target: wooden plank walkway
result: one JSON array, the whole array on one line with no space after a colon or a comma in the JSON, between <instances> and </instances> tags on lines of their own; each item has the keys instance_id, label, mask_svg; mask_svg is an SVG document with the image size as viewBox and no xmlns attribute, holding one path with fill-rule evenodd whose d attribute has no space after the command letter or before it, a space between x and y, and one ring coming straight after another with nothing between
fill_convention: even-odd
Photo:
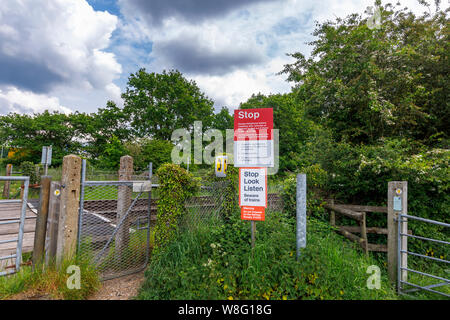
<instances>
[{"instance_id":1,"label":"wooden plank walkway","mask_svg":"<svg viewBox=\"0 0 450 320\"><path fill-rule=\"evenodd\" d=\"M22 250L23 253L32 252L34 243L34 235L37 212L38 200L30 200L27 207ZM20 220L21 210L21 203L0 203L0 221ZM18 239L19 223L12 224L0 225L0 241L7 240ZM8 243L4 243L0 244L0 256L7 256L15 254L17 249L17 242L12 242ZM9 266L15 263L15 259L10 259L6 260L0 260L0 271L6 266Z\"/></svg>"}]
</instances>

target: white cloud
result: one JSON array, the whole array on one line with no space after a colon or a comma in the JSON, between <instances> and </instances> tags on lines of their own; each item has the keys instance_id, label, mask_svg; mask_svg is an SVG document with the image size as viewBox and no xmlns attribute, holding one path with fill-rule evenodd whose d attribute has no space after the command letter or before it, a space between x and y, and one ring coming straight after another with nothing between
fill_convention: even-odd
<instances>
[{"instance_id":1,"label":"white cloud","mask_svg":"<svg viewBox=\"0 0 450 320\"><path fill-rule=\"evenodd\" d=\"M120 2L125 18L122 29L129 39L135 38L137 42L152 42L153 50L149 56L153 59L146 66L149 71L160 72L164 69L177 68L189 78L193 78L204 92L216 102L216 108L225 105L234 108L249 98L252 93L282 93L290 91L290 84L286 82L285 77L276 74L283 69L284 64L293 63L292 59L286 56L287 53L301 52L308 56L312 48L305 43L312 41L316 20L322 23L328 20L334 20L338 17L344 18L351 13L359 13L363 15L366 8L374 5L374 0L286 0L257 2L228 11L222 15L212 14L210 19L205 14L197 21L193 21L191 11L187 12L188 18L181 18L183 4L178 2L166 3L167 9L157 8L168 15L157 24L151 22L155 19L153 12L145 12L151 4L140 1L134 1L134 8L128 0ZM426 9L413 0L408 1L402 0L401 4L410 8L417 13L421 13ZM239 57L245 63L239 64L233 57Z\"/></svg>"},{"instance_id":2,"label":"white cloud","mask_svg":"<svg viewBox=\"0 0 450 320\"><path fill-rule=\"evenodd\" d=\"M271 60L266 66L258 66L245 70L238 70L222 76L214 76L204 75L194 76L193 78L202 90L206 92L209 97L215 101L216 110L223 106L227 106L231 110L238 108L240 103L244 102L254 94L261 93L266 95L289 92L291 87L289 83L285 81L285 76L276 74L282 69L284 65L290 62L289 58L279 58Z\"/></svg>"},{"instance_id":3,"label":"white cloud","mask_svg":"<svg viewBox=\"0 0 450 320\"><path fill-rule=\"evenodd\" d=\"M22 91L14 87L7 87L0 90L0 114L6 114L10 112L17 113L22 113L29 114L41 112L45 110L62 112L67 114L73 112L68 108L61 105L59 100L57 97L53 97L43 94L36 94L29 91Z\"/></svg>"},{"instance_id":4,"label":"white cloud","mask_svg":"<svg viewBox=\"0 0 450 320\"><path fill-rule=\"evenodd\" d=\"M117 91L114 87L113 81L119 78L122 70L113 53L105 51L109 46L112 33L116 28L118 23L118 18L106 12L95 11L85 0L56 0L46 1L24 0L3 1L0 7L0 66L3 76L0 75L0 85L13 87L18 90L9 92L21 92L30 97L27 93L34 92L36 97L53 97L57 93L78 89L88 94L92 89L103 96L104 104L108 98L117 97ZM88 100L81 105L71 107L84 110L100 107L91 105ZM5 105L0 105L0 109L5 109ZM36 102L44 102L38 98ZM58 96L60 100L66 97ZM3 98L11 97L6 94ZM46 107L42 106L41 111Z\"/></svg>"},{"instance_id":5,"label":"white cloud","mask_svg":"<svg viewBox=\"0 0 450 320\"><path fill-rule=\"evenodd\" d=\"M156 25L146 20L149 15L143 10L152 4L138 0L131 1L143 5L139 8L124 0L117 0L123 15L121 19L106 12L95 11L85 0L8 0L1 3L0 11L0 115L14 108L31 112L40 112L49 106L55 110L74 110L94 112L111 100L123 105L120 95L125 89L126 78L131 73L144 66L149 72L160 72L164 69L177 68L188 78L194 79L203 91L216 102L216 107L226 105L233 109L246 100L254 93L281 93L290 91L290 84L285 81L285 76L276 75L286 63L294 62L285 54L299 51L308 55L311 49L306 43L313 40L314 21L324 22L356 12L363 14L366 7L375 5L373 0L278 0L274 1L258 0L219 2L226 8L221 11L219 7L207 6L196 20L197 9L181 10L186 3L180 0L167 4L181 7L173 10L159 12L177 12L172 16L162 17ZM427 9L419 5L416 0L401 0L402 4L412 8L414 12L421 13ZM158 5L165 6L167 2L157 1ZM449 4L443 3L444 9Z\"/></svg>"}]
</instances>

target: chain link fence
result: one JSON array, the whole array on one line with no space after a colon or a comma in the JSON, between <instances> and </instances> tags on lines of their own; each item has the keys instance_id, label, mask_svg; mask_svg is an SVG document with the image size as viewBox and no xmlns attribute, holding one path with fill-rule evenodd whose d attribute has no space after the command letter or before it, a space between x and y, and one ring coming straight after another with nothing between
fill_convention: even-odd
<instances>
[{"instance_id":1,"label":"chain link fence","mask_svg":"<svg viewBox=\"0 0 450 320\"><path fill-rule=\"evenodd\" d=\"M79 232L78 237L78 252L79 258L88 260L96 266L101 275L102 281L138 272L144 269L148 263L150 247L150 228L155 219L156 207L155 200L151 199L149 172L133 173L128 181L118 181L117 173L88 174L84 164L80 200Z\"/></svg>"},{"instance_id":2,"label":"chain link fence","mask_svg":"<svg viewBox=\"0 0 450 320\"><path fill-rule=\"evenodd\" d=\"M181 222L182 226L186 228L192 229L201 224L206 225L213 223L214 224L220 223L222 218L223 209L228 199L225 199L226 187L229 185L230 181L210 182L203 178L201 191L196 195L187 200L185 205L186 209L186 214ZM273 184L268 186L266 216L275 211L283 211L283 204L281 196L281 186ZM238 208L238 196L236 193L235 202L235 207Z\"/></svg>"},{"instance_id":3,"label":"chain link fence","mask_svg":"<svg viewBox=\"0 0 450 320\"><path fill-rule=\"evenodd\" d=\"M118 181L118 172L101 172L88 169L84 163L81 193L78 242L78 253L80 258L93 262L100 272L102 280L110 279L141 271L145 268L149 260L151 248L154 237L154 227L156 223L159 194L157 177L153 175L151 183L153 187L150 193L149 182L149 171L137 172L128 177L129 181ZM186 212L179 222L180 227L184 229L193 230L201 225L209 225L222 223L224 208L228 205L226 197L226 191L229 181L213 181L203 178L201 182L202 186L197 194L186 201L185 206ZM279 211L283 208L279 187L269 185L267 215L274 211ZM238 208L238 197L236 193L236 208Z\"/></svg>"}]
</instances>

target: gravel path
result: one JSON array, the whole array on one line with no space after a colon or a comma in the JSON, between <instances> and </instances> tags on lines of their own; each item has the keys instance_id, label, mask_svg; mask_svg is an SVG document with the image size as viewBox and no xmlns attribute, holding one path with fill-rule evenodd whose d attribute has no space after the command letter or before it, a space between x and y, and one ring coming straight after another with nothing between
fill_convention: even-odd
<instances>
[{"instance_id":1,"label":"gravel path","mask_svg":"<svg viewBox=\"0 0 450 320\"><path fill-rule=\"evenodd\" d=\"M95 294L88 298L88 300L127 300L131 299L136 296L141 285L144 279L144 271L138 273L114 279L109 280L102 282L102 286Z\"/></svg>"}]
</instances>

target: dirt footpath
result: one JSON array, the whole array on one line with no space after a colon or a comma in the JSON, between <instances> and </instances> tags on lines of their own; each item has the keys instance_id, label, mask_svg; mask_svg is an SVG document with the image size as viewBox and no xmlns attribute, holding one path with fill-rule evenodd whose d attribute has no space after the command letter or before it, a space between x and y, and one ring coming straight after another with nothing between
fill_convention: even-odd
<instances>
[{"instance_id":1,"label":"dirt footpath","mask_svg":"<svg viewBox=\"0 0 450 320\"><path fill-rule=\"evenodd\" d=\"M94 294L87 300L127 300L131 299L136 296L141 285L144 279L144 271L138 273L114 279L103 281L100 289Z\"/></svg>"}]
</instances>

